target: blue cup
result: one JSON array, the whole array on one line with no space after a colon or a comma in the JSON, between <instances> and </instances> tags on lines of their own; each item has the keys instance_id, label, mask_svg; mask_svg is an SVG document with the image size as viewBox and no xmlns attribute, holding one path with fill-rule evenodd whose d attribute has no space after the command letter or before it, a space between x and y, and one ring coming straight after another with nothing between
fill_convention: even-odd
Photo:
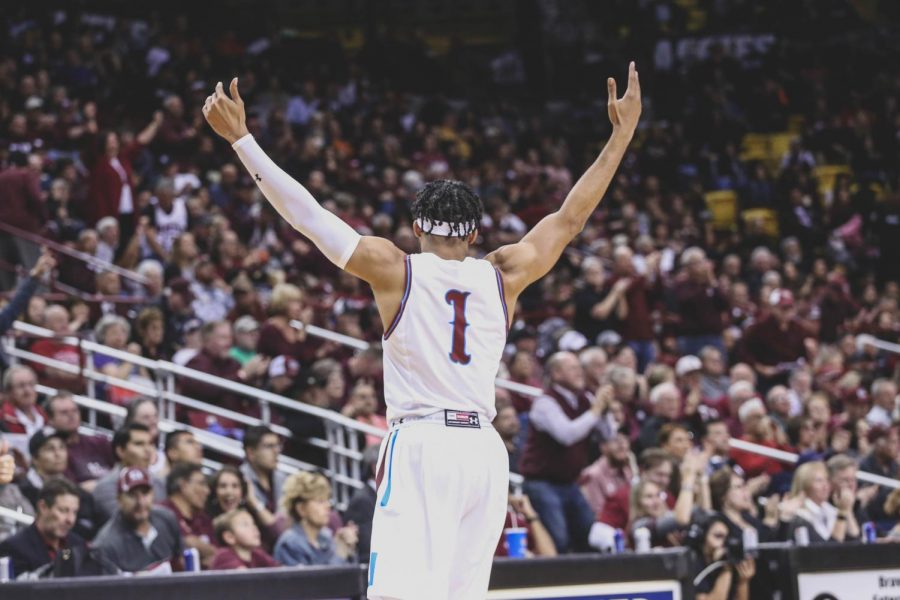
<instances>
[{"instance_id":1,"label":"blue cup","mask_svg":"<svg viewBox=\"0 0 900 600\"><path fill-rule=\"evenodd\" d=\"M511 558L525 558L527 547L527 528L521 527L512 527L504 530L507 555Z\"/></svg>"}]
</instances>

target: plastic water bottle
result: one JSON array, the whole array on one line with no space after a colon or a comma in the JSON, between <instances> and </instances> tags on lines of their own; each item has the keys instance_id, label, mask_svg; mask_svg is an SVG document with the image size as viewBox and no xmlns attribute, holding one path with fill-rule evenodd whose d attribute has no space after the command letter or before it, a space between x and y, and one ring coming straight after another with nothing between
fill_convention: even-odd
<instances>
[{"instance_id":1,"label":"plastic water bottle","mask_svg":"<svg viewBox=\"0 0 900 600\"><path fill-rule=\"evenodd\" d=\"M621 529L617 528L614 532L614 539L613 552L619 554L623 553L625 550L625 537L624 533Z\"/></svg>"},{"instance_id":2,"label":"plastic water bottle","mask_svg":"<svg viewBox=\"0 0 900 600\"><path fill-rule=\"evenodd\" d=\"M875 526L873 522L869 521L862 524L862 543L875 543L877 538L877 532Z\"/></svg>"},{"instance_id":3,"label":"plastic water bottle","mask_svg":"<svg viewBox=\"0 0 900 600\"><path fill-rule=\"evenodd\" d=\"M14 574L13 570L12 561L10 557L0 557L0 583L4 583L9 582L14 580Z\"/></svg>"},{"instance_id":4,"label":"plastic water bottle","mask_svg":"<svg viewBox=\"0 0 900 600\"><path fill-rule=\"evenodd\" d=\"M808 529L804 526L800 526L795 530L794 535L794 540L797 546L809 546L809 534Z\"/></svg>"},{"instance_id":5,"label":"plastic water bottle","mask_svg":"<svg viewBox=\"0 0 900 600\"><path fill-rule=\"evenodd\" d=\"M645 527L641 527L634 530L635 551L638 553L646 553L651 551L651 533L649 529Z\"/></svg>"}]
</instances>

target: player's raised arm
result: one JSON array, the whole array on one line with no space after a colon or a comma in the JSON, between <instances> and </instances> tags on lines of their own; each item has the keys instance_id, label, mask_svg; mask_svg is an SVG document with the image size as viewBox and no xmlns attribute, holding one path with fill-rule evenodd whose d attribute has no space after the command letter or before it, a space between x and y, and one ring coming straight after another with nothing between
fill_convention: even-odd
<instances>
[{"instance_id":1,"label":"player's raised arm","mask_svg":"<svg viewBox=\"0 0 900 600\"><path fill-rule=\"evenodd\" d=\"M214 131L229 142L265 197L286 221L315 244L329 260L339 267L369 282L375 290L390 293L394 288L401 289L404 283L404 253L388 240L371 236L363 237L338 217L320 205L307 189L276 165L257 143L247 129L244 105L238 90L238 81L235 77L230 84L231 99L226 95L220 82L204 104L203 114Z\"/></svg>"},{"instance_id":2,"label":"player's raised arm","mask_svg":"<svg viewBox=\"0 0 900 600\"><path fill-rule=\"evenodd\" d=\"M628 86L622 99L617 97L615 79L607 79L609 93L608 112L613 128L612 134L599 156L574 185L559 210L545 217L518 243L502 247L485 257L497 266L502 273L508 296L516 296L527 286L547 273L557 261L565 248L582 230L591 214L597 207L616 171L633 136L641 111L640 85L635 65L632 61L629 66Z\"/></svg>"}]
</instances>

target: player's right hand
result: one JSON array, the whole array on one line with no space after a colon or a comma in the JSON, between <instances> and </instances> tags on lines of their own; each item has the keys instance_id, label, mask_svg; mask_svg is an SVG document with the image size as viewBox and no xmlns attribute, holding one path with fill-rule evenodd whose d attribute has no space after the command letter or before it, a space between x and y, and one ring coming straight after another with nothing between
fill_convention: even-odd
<instances>
[{"instance_id":1,"label":"player's right hand","mask_svg":"<svg viewBox=\"0 0 900 600\"><path fill-rule=\"evenodd\" d=\"M215 132L232 144L249 133L246 124L246 117L244 103L238 91L238 80L235 76L230 85L231 99L225 94L222 83L218 82L214 92L207 98L202 110L203 114L207 121Z\"/></svg>"},{"instance_id":2,"label":"player's right hand","mask_svg":"<svg viewBox=\"0 0 900 600\"><path fill-rule=\"evenodd\" d=\"M635 130L641 113L641 95L640 84L634 61L629 64L628 85L624 95L620 100L617 95L615 78L608 78L608 114L614 129L619 129L631 135Z\"/></svg>"}]
</instances>

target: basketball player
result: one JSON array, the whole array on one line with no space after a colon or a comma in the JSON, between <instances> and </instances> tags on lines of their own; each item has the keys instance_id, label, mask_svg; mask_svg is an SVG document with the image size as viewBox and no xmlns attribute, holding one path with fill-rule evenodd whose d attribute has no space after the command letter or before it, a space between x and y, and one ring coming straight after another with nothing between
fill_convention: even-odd
<instances>
[{"instance_id":1,"label":"basketball player","mask_svg":"<svg viewBox=\"0 0 900 600\"><path fill-rule=\"evenodd\" d=\"M546 217L518 243L499 248L481 260L467 257L482 217L482 203L469 187L458 181L433 181L420 190L412 207L414 232L421 244L421 254L407 255L388 240L359 234L332 213L322 208L306 189L276 166L248 132L236 77L231 83L229 99L220 82L202 110L211 127L230 143L266 198L292 226L311 240L333 263L370 284L384 327L384 386L391 428L382 445L378 468L377 497L369 561L368 597L405 599L484 599L495 549L503 525L507 501L508 459L504 445L490 424L495 415L494 384L512 313L520 293L554 266L564 249L582 229L603 196L633 136L642 109L638 75L631 62L626 93L618 99L614 79L608 79L608 113L613 126L612 135L600 155L573 187L560 209Z\"/></svg>"}]
</instances>

